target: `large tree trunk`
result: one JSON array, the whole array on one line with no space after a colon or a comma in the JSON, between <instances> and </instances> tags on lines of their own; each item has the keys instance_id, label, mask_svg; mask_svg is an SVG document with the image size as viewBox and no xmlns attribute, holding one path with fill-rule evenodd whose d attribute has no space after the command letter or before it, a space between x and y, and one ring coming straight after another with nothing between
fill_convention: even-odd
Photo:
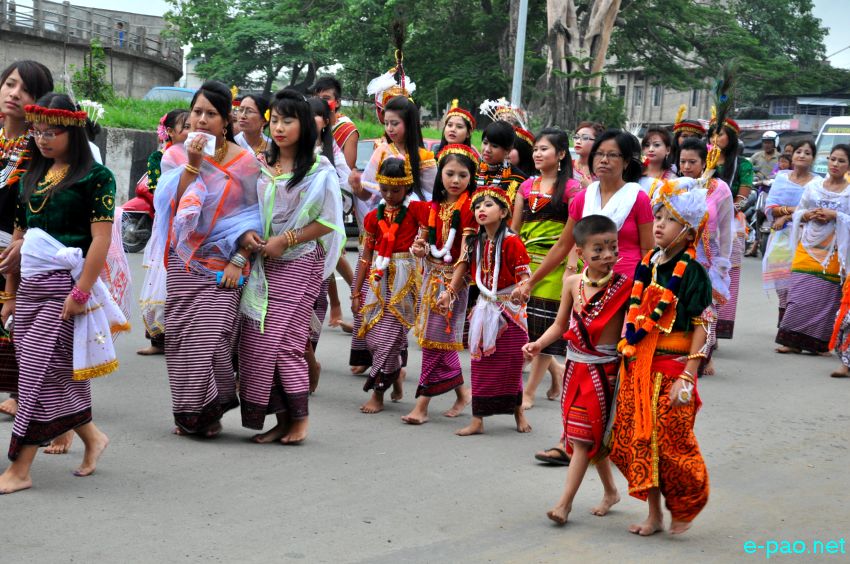
<instances>
[{"instance_id":1,"label":"large tree trunk","mask_svg":"<svg viewBox=\"0 0 850 564\"><path fill-rule=\"evenodd\" d=\"M547 65L546 76L548 116L547 123L570 129L574 127L581 118L585 102L599 96L602 83L602 73L612 32L622 0L593 0L579 13L574 0L547 0Z\"/></svg>"},{"instance_id":2,"label":"large tree trunk","mask_svg":"<svg viewBox=\"0 0 850 564\"><path fill-rule=\"evenodd\" d=\"M519 14L519 0L510 0L509 5L509 23L499 44L499 57L500 65L504 73L508 76L512 76L514 63Z\"/></svg>"}]
</instances>

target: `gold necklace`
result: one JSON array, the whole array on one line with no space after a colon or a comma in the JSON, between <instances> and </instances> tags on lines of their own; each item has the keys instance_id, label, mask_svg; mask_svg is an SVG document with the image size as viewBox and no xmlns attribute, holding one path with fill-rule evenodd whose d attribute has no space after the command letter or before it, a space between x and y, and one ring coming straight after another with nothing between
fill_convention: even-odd
<instances>
[{"instance_id":1,"label":"gold necklace","mask_svg":"<svg viewBox=\"0 0 850 564\"><path fill-rule=\"evenodd\" d=\"M258 155L266 150L267 146L267 142L261 137L260 143L257 144L257 146L252 145L248 144L250 145L252 150L255 154L256 155Z\"/></svg>"},{"instance_id":2,"label":"gold necklace","mask_svg":"<svg viewBox=\"0 0 850 564\"><path fill-rule=\"evenodd\" d=\"M41 195L47 193L37 210L33 208L31 198L28 202L28 207L31 213L35 215L39 214L45 207L52 193L51 189L63 181L66 177L69 171L70 165L64 165L58 168L49 170L45 175L44 179L39 183L37 188L32 195Z\"/></svg>"},{"instance_id":3,"label":"gold necklace","mask_svg":"<svg viewBox=\"0 0 850 564\"><path fill-rule=\"evenodd\" d=\"M228 146L228 142L225 140L221 147L217 148L215 151L214 158L215 162L220 164L225 157L227 153L229 148Z\"/></svg>"}]
</instances>

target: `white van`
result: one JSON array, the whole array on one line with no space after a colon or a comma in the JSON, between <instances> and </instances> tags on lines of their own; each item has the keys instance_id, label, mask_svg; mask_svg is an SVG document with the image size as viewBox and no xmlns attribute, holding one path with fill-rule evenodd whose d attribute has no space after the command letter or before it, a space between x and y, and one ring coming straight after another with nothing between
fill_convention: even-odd
<instances>
[{"instance_id":1,"label":"white van","mask_svg":"<svg viewBox=\"0 0 850 564\"><path fill-rule=\"evenodd\" d=\"M830 152L833 146L841 143L850 144L850 116L834 117L827 120L822 127L818 135L816 142L817 149L813 169L815 173L825 176L827 173L827 160Z\"/></svg>"}]
</instances>

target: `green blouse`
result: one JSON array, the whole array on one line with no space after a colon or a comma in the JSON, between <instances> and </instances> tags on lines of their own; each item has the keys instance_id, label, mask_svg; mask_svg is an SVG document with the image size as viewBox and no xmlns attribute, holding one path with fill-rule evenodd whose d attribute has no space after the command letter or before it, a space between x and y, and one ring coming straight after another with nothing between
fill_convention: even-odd
<instances>
[{"instance_id":1,"label":"green blouse","mask_svg":"<svg viewBox=\"0 0 850 564\"><path fill-rule=\"evenodd\" d=\"M17 201L15 225L17 229L40 228L68 247L79 247L86 254L92 241L90 224L100 222L112 222L114 216L116 184L112 172L102 165L95 163L87 174L72 185L63 187L59 191L32 195L29 202ZM26 176L25 173L20 184L22 191Z\"/></svg>"},{"instance_id":2,"label":"green blouse","mask_svg":"<svg viewBox=\"0 0 850 564\"><path fill-rule=\"evenodd\" d=\"M690 261L681 281L678 293L678 300L675 321L673 327L673 331L689 331L693 330L692 319L701 315L712 303L712 289L711 282L703 266L695 260ZM684 252L684 250L673 259L657 267L656 272L656 280L661 286L666 286L679 260Z\"/></svg>"},{"instance_id":3,"label":"green blouse","mask_svg":"<svg viewBox=\"0 0 850 564\"><path fill-rule=\"evenodd\" d=\"M733 197L737 197L740 187L743 186L753 187L754 173L752 163L746 158L738 156L738 164L735 176L729 184ZM723 173L724 164L718 164L716 170L718 179Z\"/></svg>"}]
</instances>

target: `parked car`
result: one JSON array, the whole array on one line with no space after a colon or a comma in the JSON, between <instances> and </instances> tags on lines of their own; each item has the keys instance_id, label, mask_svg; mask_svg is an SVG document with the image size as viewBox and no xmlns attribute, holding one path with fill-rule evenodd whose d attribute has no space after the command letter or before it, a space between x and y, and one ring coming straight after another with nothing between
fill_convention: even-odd
<instances>
[{"instance_id":1,"label":"parked car","mask_svg":"<svg viewBox=\"0 0 850 564\"><path fill-rule=\"evenodd\" d=\"M183 100L189 102L193 97L197 89L162 86L157 86L150 89L143 98L145 100L168 101L166 100Z\"/></svg>"}]
</instances>

